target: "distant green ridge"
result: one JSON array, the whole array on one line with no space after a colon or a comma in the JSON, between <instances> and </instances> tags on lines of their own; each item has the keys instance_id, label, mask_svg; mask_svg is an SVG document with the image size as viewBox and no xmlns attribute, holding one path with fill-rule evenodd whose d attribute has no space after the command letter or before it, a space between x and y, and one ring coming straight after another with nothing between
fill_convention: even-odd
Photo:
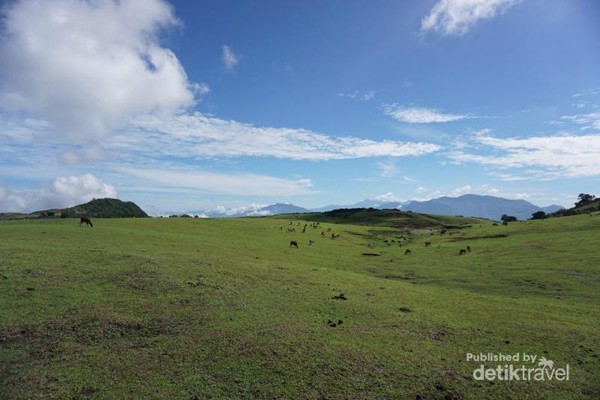
<instances>
[{"instance_id":1,"label":"distant green ridge","mask_svg":"<svg viewBox=\"0 0 600 400\"><path fill-rule=\"evenodd\" d=\"M280 216L280 218L289 218L323 222L376 226L421 228L438 226L449 228L481 223L482 219L457 216L432 215L388 209L382 210L371 208L353 208L349 209L339 209L326 212L318 213L289 214Z\"/></svg>"}]
</instances>

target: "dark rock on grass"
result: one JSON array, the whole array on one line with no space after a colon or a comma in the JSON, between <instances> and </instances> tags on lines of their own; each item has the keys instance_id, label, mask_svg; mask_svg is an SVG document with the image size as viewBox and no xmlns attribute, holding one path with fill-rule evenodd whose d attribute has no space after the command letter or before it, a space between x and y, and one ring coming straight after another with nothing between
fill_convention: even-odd
<instances>
[{"instance_id":1,"label":"dark rock on grass","mask_svg":"<svg viewBox=\"0 0 600 400\"><path fill-rule=\"evenodd\" d=\"M340 295L334 296L330 299L341 300L347 300L347 298L342 292Z\"/></svg>"},{"instance_id":2,"label":"dark rock on grass","mask_svg":"<svg viewBox=\"0 0 600 400\"><path fill-rule=\"evenodd\" d=\"M435 332L431 335L431 339L436 340L443 340L445 337L446 336L446 332L442 330L440 331Z\"/></svg>"},{"instance_id":3,"label":"dark rock on grass","mask_svg":"<svg viewBox=\"0 0 600 400\"><path fill-rule=\"evenodd\" d=\"M336 327L341 326L344 322L343 320L339 319L338 319L337 323L331 320L328 320L327 322L329 327L335 328Z\"/></svg>"},{"instance_id":4,"label":"dark rock on grass","mask_svg":"<svg viewBox=\"0 0 600 400\"><path fill-rule=\"evenodd\" d=\"M83 387L79 390L79 394L83 396L88 396L93 394L99 391L99 389L91 387L89 387L85 386L87 387Z\"/></svg>"}]
</instances>

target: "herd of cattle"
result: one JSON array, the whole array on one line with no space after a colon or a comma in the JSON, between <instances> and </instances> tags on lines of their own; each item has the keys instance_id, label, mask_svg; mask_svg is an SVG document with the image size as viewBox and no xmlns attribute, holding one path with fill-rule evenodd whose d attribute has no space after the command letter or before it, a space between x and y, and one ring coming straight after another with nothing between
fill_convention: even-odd
<instances>
[{"instance_id":1,"label":"herd of cattle","mask_svg":"<svg viewBox=\"0 0 600 400\"><path fill-rule=\"evenodd\" d=\"M320 229L320 222L313 222L309 224L305 223L302 229L302 233L305 233L308 227L315 229ZM289 221L287 232L292 233L296 232L296 227L302 226L301 222L297 222L294 226L294 221ZM458 255L461 256L471 252L471 247L466 245L466 248L460 248ZM326 229L328 235L329 233L332 240L341 236L333 232L331 227ZM397 242L399 247L402 247L401 239L409 242L411 241L404 236L397 236L398 241ZM290 247L299 249L299 244L297 240L290 240ZM393 243L396 243L396 239L384 239L383 242L390 247ZM412 255L412 249L407 248L404 253L405 256ZM449 231L444 228L439 231L439 235L445 235ZM320 236L323 238L327 237L325 230L322 230ZM429 247L432 244L431 241L425 241L425 247ZM315 243L311 238L307 245L312 245ZM280 226L279 230L283 231L283 226ZM410 236L410 230L405 232ZM372 248L373 244L369 244L368 247ZM431 232L432 236L435 233Z\"/></svg>"},{"instance_id":2,"label":"herd of cattle","mask_svg":"<svg viewBox=\"0 0 600 400\"><path fill-rule=\"evenodd\" d=\"M305 223L302 230L304 234L309 226L313 229L320 229L320 222L312 222L311 224ZM86 217L80 217L80 227L85 225L86 226L93 227L93 225L90 218ZM289 221L287 232L290 233L296 232L296 228L302 225L299 221L295 227L292 221ZM333 232L331 226L325 230L330 234L331 239L335 239L340 237L340 235ZM466 245L466 248L461 248L459 251L459 255L465 255L471 252L471 247ZM290 247L299 248L298 240L290 240ZM383 242L389 246L397 241L394 239L390 240L386 239ZM398 244L401 248L401 240L409 240L404 236L399 236ZM412 250L407 248L404 253L404 255L412 255ZM447 233L447 229L440 229L440 235L443 235ZM327 237L324 230L322 230L320 236L323 238ZM432 243L429 241L425 241L425 247L429 247ZM311 238L307 244L312 245L315 243ZM283 226L280 226L279 230L283 230ZM408 230L406 233L411 234Z\"/></svg>"}]
</instances>

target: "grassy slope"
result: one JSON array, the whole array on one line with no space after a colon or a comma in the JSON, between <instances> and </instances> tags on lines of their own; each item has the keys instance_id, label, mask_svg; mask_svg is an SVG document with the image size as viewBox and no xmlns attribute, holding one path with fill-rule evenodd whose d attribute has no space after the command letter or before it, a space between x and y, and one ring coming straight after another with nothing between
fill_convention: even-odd
<instances>
[{"instance_id":1,"label":"grassy slope","mask_svg":"<svg viewBox=\"0 0 600 400\"><path fill-rule=\"evenodd\" d=\"M349 225L321 225L341 235L338 239L320 238L320 230L309 228L306 234L286 232L286 220L265 218L225 220L172 219L97 220L94 229L80 228L75 220L0 222L0 398L236 398L394 398L533 399L598 398L600 373L598 322L600 252L594 240L600 229L600 217L588 215L494 226L488 222L441 237L424 229L407 233ZM479 363L466 362L465 353L529 353L550 358L559 366L570 363L570 382L476 382L469 377ZM470 245L474 251L466 256L458 256L458 249ZM333 328L326 322L342 319L343 325ZM289 240L298 240L300 249L289 248ZM347 301L330 298L344 292ZM402 255L407 246L414 254ZM389 247L382 239L395 240Z\"/></svg>"},{"instance_id":2,"label":"grassy slope","mask_svg":"<svg viewBox=\"0 0 600 400\"><path fill-rule=\"evenodd\" d=\"M382 210L376 209L340 209L322 213L305 213L279 216L276 218L288 218L305 219L322 222L348 224L379 226L406 227L418 228L429 227L456 227L465 226L470 224L479 223L482 219L439 215L433 215L400 211L389 209Z\"/></svg>"}]
</instances>

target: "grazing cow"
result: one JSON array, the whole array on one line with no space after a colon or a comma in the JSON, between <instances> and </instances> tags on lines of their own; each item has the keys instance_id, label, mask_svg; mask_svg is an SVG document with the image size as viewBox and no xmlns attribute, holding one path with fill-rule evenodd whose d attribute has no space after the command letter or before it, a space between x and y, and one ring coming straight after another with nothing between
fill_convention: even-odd
<instances>
[{"instance_id":1,"label":"grazing cow","mask_svg":"<svg viewBox=\"0 0 600 400\"><path fill-rule=\"evenodd\" d=\"M313 240L309 240L309 245L311 245L315 242Z\"/></svg>"},{"instance_id":2,"label":"grazing cow","mask_svg":"<svg viewBox=\"0 0 600 400\"><path fill-rule=\"evenodd\" d=\"M85 217L81 217L80 220L80 228L85 222L86 226L94 227L93 226L93 225L90 219L91 218Z\"/></svg>"},{"instance_id":3,"label":"grazing cow","mask_svg":"<svg viewBox=\"0 0 600 400\"><path fill-rule=\"evenodd\" d=\"M425 244L426 248L427 247L431 245L431 242L430 241L426 241Z\"/></svg>"},{"instance_id":4,"label":"grazing cow","mask_svg":"<svg viewBox=\"0 0 600 400\"><path fill-rule=\"evenodd\" d=\"M443 234L447 233L447 229L443 229L440 231L440 235L445 235Z\"/></svg>"},{"instance_id":5,"label":"grazing cow","mask_svg":"<svg viewBox=\"0 0 600 400\"><path fill-rule=\"evenodd\" d=\"M459 255L466 255L467 251L466 249L460 249L459 251Z\"/></svg>"},{"instance_id":6,"label":"grazing cow","mask_svg":"<svg viewBox=\"0 0 600 400\"><path fill-rule=\"evenodd\" d=\"M299 247L297 241L290 241L290 247L300 248Z\"/></svg>"},{"instance_id":7,"label":"grazing cow","mask_svg":"<svg viewBox=\"0 0 600 400\"><path fill-rule=\"evenodd\" d=\"M288 232L295 232L295 228L293 227L288 227Z\"/></svg>"},{"instance_id":8,"label":"grazing cow","mask_svg":"<svg viewBox=\"0 0 600 400\"><path fill-rule=\"evenodd\" d=\"M323 230L321 233L321 237L325 237L325 233Z\"/></svg>"},{"instance_id":9,"label":"grazing cow","mask_svg":"<svg viewBox=\"0 0 600 400\"><path fill-rule=\"evenodd\" d=\"M471 252L471 250L470 246L467 246L466 248L467 252Z\"/></svg>"},{"instance_id":10,"label":"grazing cow","mask_svg":"<svg viewBox=\"0 0 600 400\"><path fill-rule=\"evenodd\" d=\"M405 253L403 254L406 255L411 255L412 253L413 252L409 249L406 249Z\"/></svg>"}]
</instances>

